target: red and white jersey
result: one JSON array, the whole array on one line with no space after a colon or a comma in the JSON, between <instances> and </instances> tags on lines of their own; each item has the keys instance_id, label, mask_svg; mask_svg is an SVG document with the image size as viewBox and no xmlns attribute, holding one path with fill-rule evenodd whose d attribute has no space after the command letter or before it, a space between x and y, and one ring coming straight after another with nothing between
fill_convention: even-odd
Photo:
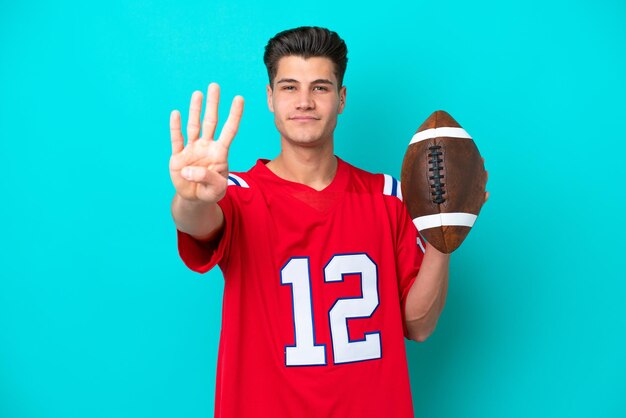
<instances>
[{"instance_id":1,"label":"red and white jersey","mask_svg":"<svg viewBox=\"0 0 626 418\"><path fill-rule=\"evenodd\" d=\"M217 264L223 272L225 283L222 324L218 358L215 417L234 418L330 417L393 418L413 417L413 412L404 341L404 300L421 264L423 244L401 200L399 183L391 176L367 173L339 159L336 175L331 184L321 191L276 177L260 159L249 172L230 174L227 195L218 203L224 212L225 226L220 240L212 245L199 242L179 231L179 251L184 262L194 271L206 272Z\"/></svg>"}]
</instances>

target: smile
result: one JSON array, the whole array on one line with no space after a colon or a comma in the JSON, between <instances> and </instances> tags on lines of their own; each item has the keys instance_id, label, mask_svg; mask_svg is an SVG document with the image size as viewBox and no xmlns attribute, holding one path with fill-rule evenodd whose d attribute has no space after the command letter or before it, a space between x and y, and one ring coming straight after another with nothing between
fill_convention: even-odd
<instances>
[{"instance_id":1,"label":"smile","mask_svg":"<svg viewBox=\"0 0 626 418\"><path fill-rule=\"evenodd\" d=\"M289 119L300 122L304 122L320 120L318 118L311 116L294 116Z\"/></svg>"}]
</instances>

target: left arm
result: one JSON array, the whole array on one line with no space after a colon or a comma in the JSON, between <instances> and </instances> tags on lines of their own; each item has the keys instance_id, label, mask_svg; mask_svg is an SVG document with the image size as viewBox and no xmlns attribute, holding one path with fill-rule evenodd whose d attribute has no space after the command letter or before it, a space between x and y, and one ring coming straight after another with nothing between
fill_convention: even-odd
<instances>
[{"instance_id":1,"label":"left arm","mask_svg":"<svg viewBox=\"0 0 626 418\"><path fill-rule=\"evenodd\" d=\"M445 304L448 283L450 254L441 253L431 245L427 243L423 260L417 276L408 293L405 308L405 319L409 338L414 341L423 342L432 334Z\"/></svg>"},{"instance_id":2,"label":"left arm","mask_svg":"<svg viewBox=\"0 0 626 418\"><path fill-rule=\"evenodd\" d=\"M405 321L409 339L419 342L423 342L432 334L445 304L448 286L450 254L441 253L427 242L425 252L420 269L414 282L409 291L405 305ZM489 197L489 192L485 192L485 204ZM485 176L488 180L488 171Z\"/></svg>"}]
</instances>

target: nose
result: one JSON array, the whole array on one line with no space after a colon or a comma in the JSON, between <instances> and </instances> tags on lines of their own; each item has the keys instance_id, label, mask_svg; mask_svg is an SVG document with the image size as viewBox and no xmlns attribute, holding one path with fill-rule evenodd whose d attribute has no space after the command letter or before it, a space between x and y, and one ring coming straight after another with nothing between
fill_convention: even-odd
<instances>
[{"instance_id":1,"label":"nose","mask_svg":"<svg viewBox=\"0 0 626 418\"><path fill-rule=\"evenodd\" d=\"M302 89L297 99L297 105L296 105L298 110L307 110L312 109L315 107L315 103L312 96L311 92L305 89Z\"/></svg>"}]
</instances>

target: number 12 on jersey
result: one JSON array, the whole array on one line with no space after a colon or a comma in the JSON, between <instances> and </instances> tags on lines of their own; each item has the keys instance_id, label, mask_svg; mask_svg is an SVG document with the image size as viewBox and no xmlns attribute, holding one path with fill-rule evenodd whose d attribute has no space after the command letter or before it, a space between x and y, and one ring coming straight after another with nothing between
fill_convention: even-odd
<instances>
[{"instance_id":1,"label":"number 12 on jersey","mask_svg":"<svg viewBox=\"0 0 626 418\"><path fill-rule=\"evenodd\" d=\"M381 358L381 348L380 331L365 333L365 338L361 340L349 340L348 319L371 317L379 303L377 266L365 253L334 255L324 269L324 283L342 282L345 274L359 274L361 278L362 297L339 298L328 312L334 362L338 364L377 359ZM288 366L327 365L325 344L316 345L311 288L310 266L308 257L292 257L281 270L281 284L291 286L292 294L295 345L285 347L285 364Z\"/></svg>"}]
</instances>

